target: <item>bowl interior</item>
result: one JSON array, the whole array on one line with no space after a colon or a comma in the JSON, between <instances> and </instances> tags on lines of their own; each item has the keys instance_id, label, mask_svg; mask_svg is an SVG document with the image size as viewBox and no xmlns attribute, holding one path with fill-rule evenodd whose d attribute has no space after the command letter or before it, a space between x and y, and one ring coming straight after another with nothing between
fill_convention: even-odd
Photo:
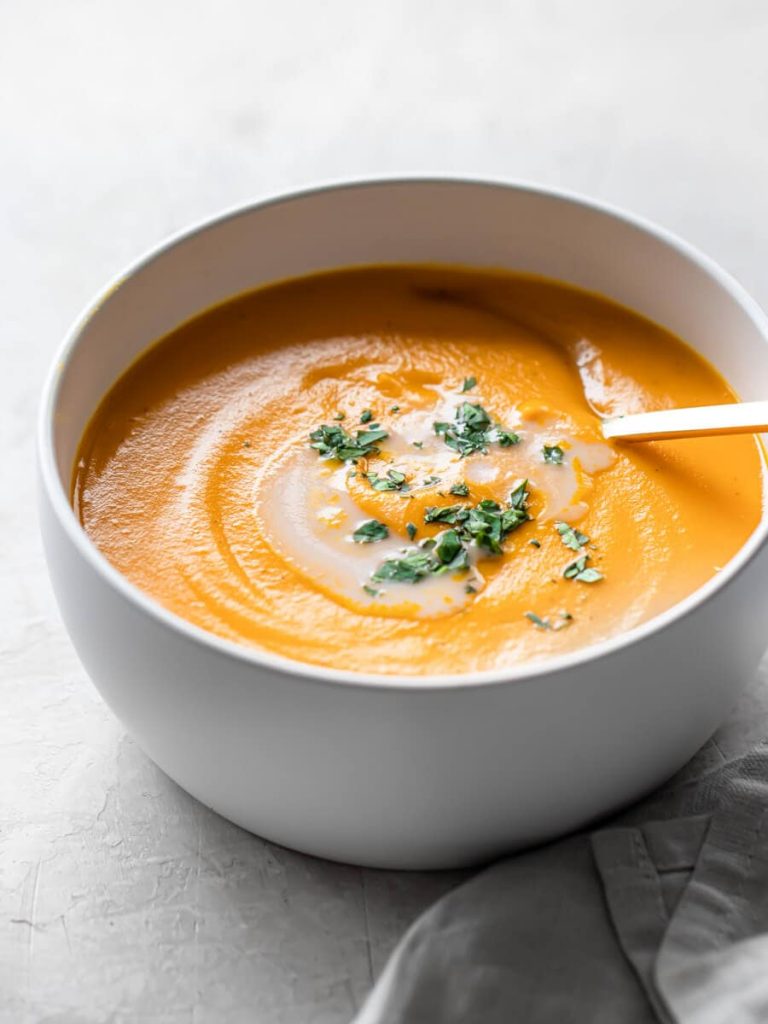
<instances>
[{"instance_id":1,"label":"bowl interior","mask_svg":"<svg viewBox=\"0 0 768 1024\"><path fill-rule=\"evenodd\" d=\"M57 369L58 379L50 397L48 431L61 484L68 491L73 458L84 427L107 389L150 343L208 306L263 283L327 268L385 262L436 262L515 269L557 278L601 293L648 316L684 338L714 364L744 399L764 398L768 391L768 328L758 306L715 265L666 233L577 198L520 187L447 180L373 183L322 189L251 207L194 230L141 261L106 293L73 331Z\"/></svg>"}]
</instances>

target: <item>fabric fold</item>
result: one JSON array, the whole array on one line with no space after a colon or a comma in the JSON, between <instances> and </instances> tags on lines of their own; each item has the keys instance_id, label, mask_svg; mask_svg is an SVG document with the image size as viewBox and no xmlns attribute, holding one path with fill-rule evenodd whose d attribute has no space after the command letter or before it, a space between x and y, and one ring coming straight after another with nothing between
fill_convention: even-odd
<instances>
[{"instance_id":1,"label":"fabric fold","mask_svg":"<svg viewBox=\"0 0 768 1024\"><path fill-rule=\"evenodd\" d=\"M663 789L590 834L580 834L510 858L489 868L442 899L413 925L394 953L355 1024L623 1024L763 1024L768 1020L768 745L763 744L746 756L726 763L713 743L697 759L697 772L689 768Z\"/></svg>"}]
</instances>

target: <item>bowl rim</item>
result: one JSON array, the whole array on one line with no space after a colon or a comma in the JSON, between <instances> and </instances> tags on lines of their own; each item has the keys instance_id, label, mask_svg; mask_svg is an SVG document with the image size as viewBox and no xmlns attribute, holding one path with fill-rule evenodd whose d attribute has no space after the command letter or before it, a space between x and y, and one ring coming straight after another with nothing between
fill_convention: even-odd
<instances>
[{"instance_id":1,"label":"bowl rim","mask_svg":"<svg viewBox=\"0 0 768 1024\"><path fill-rule=\"evenodd\" d=\"M384 176L353 180L334 180L277 194L227 209L179 231L152 246L103 286L76 317L56 350L45 379L38 413L37 452L39 483L69 541L97 575L138 610L184 639L247 666L329 685L413 691L453 690L510 684L566 672L615 655L682 621L731 584L754 558L768 537L768 506L764 505L759 525L725 567L682 600L630 630L567 653L507 667L452 674L448 673L422 675L390 674L331 668L297 660L260 648L230 641L198 626L171 611L128 580L103 555L79 523L57 469L55 454L55 414L63 371L90 319L121 285L169 251L188 240L226 222L274 206L328 193L396 186L413 187L448 186L506 190L557 200L617 220L651 237L677 252L704 272L742 308L768 345L768 317L746 289L714 260L676 234L646 218L575 191L524 181L461 176L407 175Z\"/></svg>"}]
</instances>

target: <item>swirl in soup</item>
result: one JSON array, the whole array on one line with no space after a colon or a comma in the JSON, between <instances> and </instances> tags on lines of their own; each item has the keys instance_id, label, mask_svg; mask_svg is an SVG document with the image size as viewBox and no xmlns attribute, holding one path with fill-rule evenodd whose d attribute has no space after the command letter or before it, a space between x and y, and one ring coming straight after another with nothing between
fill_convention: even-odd
<instances>
[{"instance_id":1,"label":"swirl in soup","mask_svg":"<svg viewBox=\"0 0 768 1024\"><path fill-rule=\"evenodd\" d=\"M154 345L113 385L84 434L74 474L73 501L85 531L117 570L171 611L220 636L305 662L354 671L414 675L496 669L573 650L622 633L673 605L719 571L758 525L762 503L762 457L757 439L748 436L623 445L602 440L601 416L734 401L736 396L716 371L680 339L623 306L559 282L500 271L405 265L345 269L282 282L231 299L183 324Z\"/></svg>"}]
</instances>

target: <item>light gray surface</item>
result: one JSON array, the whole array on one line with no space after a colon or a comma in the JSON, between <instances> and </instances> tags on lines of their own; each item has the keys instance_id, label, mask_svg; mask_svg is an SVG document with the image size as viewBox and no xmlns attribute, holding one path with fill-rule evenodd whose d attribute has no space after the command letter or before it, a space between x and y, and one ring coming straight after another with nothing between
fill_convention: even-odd
<instances>
[{"instance_id":1,"label":"light gray surface","mask_svg":"<svg viewBox=\"0 0 768 1024\"><path fill-rule=\"evenodd\" d=\"M762 0L620 0L443 3L409 0L268 4L241 0L30 3L0 0L0 421L4 458L0 513L0 665L3 705L0 721L0 1021L4 1024L114 1022L333 1024L348 1021L403 927L458 876L381 873L326 864L269 846L218 819L183 794L138 752L92 690L63 632L47 584L34 522L33 416L43 372L64 330L86 300L127 262L168 233L228 206L315 181L388 173L456 173L529 179L580 190L644 213L687 236L731 269L764 305L768 302L768 13ZM766 700L757 684L720 742L733 751L763 732Z\"/></svg>"}]
</instances>

